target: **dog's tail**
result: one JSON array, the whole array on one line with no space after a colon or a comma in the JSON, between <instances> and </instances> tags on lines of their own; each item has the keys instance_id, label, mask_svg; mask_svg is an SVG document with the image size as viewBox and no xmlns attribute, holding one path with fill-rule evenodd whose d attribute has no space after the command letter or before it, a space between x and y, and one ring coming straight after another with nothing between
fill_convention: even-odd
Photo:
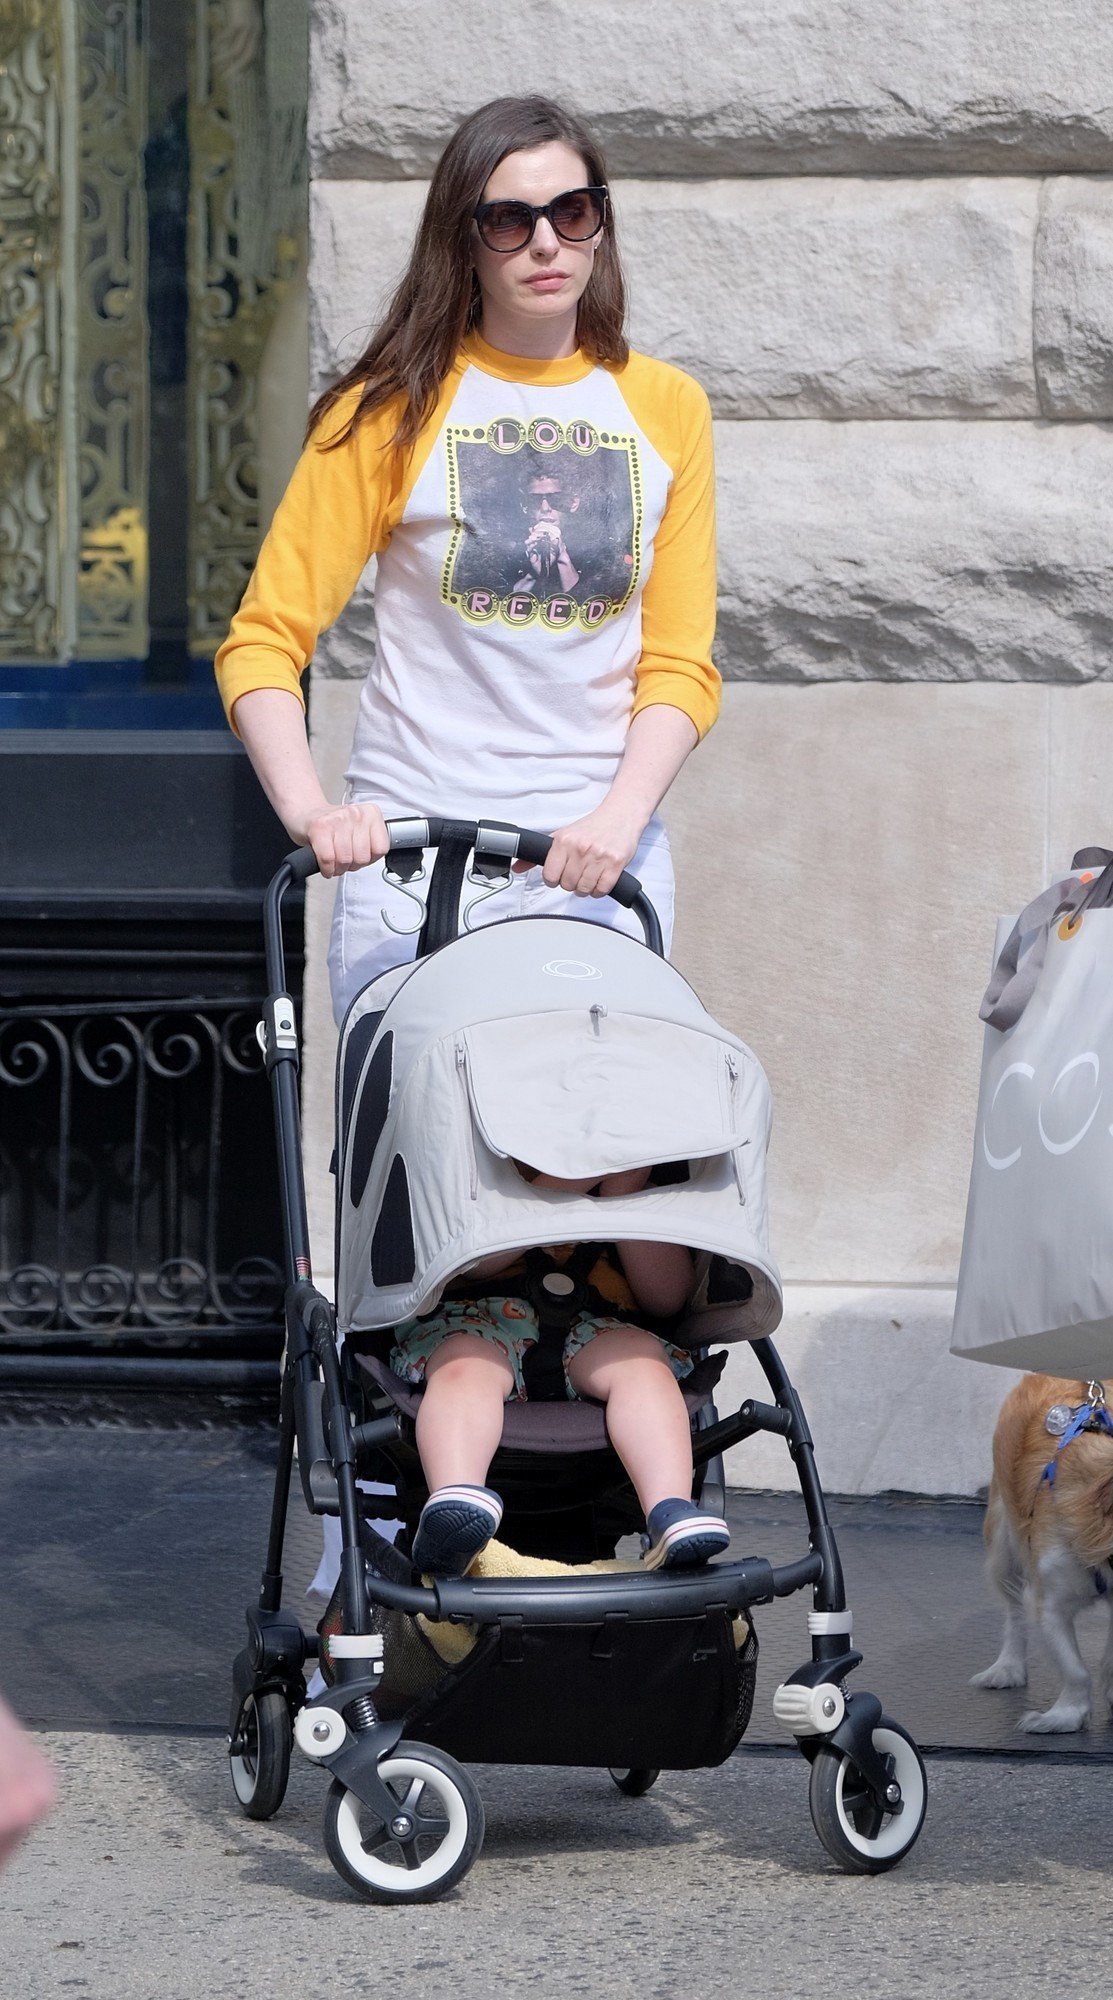
<instances>
[{"instance_id":1,"label":"dog's tail","mask_svg":"<svg viewBox=\"0 0 1113 2000\"><path fill-rule=\"evenodd\" d=\"M990 1483L983 1531L987 1550L987 1571L991 1582L1006 1603L1018 1604L1023 1596L1024 1584L1024 1570L996 1473Z\"/></svg>"}]
</instances>

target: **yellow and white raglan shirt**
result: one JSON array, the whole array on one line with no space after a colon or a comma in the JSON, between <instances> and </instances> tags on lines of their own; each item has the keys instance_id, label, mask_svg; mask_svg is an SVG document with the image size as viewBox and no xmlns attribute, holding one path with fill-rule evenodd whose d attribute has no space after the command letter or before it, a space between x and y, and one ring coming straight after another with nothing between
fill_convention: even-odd
<instances>
[{"instance_id":1,"label":"yellow and white raglan shirt","mask_svg":"<svg viewBox=\"0 0 1113 2000\"><path fill-rule=\"evenodd\" d=\"M469 335L415 444L401 451L390 442L402 407L397 397L367 417L332 451L323 447L345 427L360 397L357 388L334 407L300 458L215 667L229 718L239 695L262 686L284 688L301 698L301 677L320 635L343 609L370 557L376 556L376 649L368 667L348 773L350 795L372 800L390 815L487 816L551 831L599 805L617 774L631 717L653 704L666 703L687 713L702 737L717 714L720 682L710 656L716 612L712 431L707 397L692 377L634 352L622 368L598 365L583 353L547 363L507 355Z\"/></svg>"}]
</instances>

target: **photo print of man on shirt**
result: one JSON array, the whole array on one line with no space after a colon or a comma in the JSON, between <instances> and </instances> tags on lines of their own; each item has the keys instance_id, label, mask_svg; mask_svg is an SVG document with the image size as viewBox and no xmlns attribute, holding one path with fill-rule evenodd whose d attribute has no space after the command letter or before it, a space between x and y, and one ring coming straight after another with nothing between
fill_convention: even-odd
<instances>
[{"instance_id":1,"label":"photo print of man on shirt","mask_svg":"<svg viewBox=\"0 0 1113 2000\"><path fill-rule=\"evenodd\" d=\"M455 527L445 565L444 596L467 620L479 624L497 618L514 627L537 621L550 629L595 627L621 607L634 588L640 565L641 500L637 445L633 437L600 432L588 422L562 423L544 416L529 423L511 416L491 422L483 430L450 425L447 434L450 504Z\"/></svg>"}]
</instances>

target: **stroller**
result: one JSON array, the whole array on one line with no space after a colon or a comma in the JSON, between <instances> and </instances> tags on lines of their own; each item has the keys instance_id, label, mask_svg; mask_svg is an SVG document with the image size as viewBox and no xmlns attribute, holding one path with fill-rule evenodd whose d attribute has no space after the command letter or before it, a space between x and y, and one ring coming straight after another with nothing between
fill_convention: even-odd
<instances>
[{"instance_id":1,"label":"stroller","mask_svg":"<svg viewBox=\"0 0 1113 2000\"><path fill-rule=\"evenodd\" d=\"M474 904L506 883L513 858L544 862L550 837L497 823L394 820L386 868L424 910L416 960L385 972L353 1000L342 1029L337 1071L336 1313L311 1281L298 1115L296 1023L284 979L281 906L287 888L316 871L308 848L286 859L267 891L264 920L270 993L259 1032L275 1105L288 1269L277 1470L265 1571L234 1671L229 1752L235 1794L249 1818L271 1817L285 1796L293 1744L331 1774L324 1835L329 1859L358 1894L377 1902L433 1901L464 1877L483 1843L483 1805L465 1761L597 1766L630 1797L646 1793L661 1770L715 1766L735 1750L750 1719L757 1660L752 1607L810 1588L811 1659L775 1691L774 1711L810 1764L809 1804L819 1839L844 1870L873 1874L894 1866L914 1845L926 1814L926 1777L915 1743L872 1695L845 1685L857 1664L839 1560L800 1403L769 1337L782 1315L780 1279L766 1247L764 1155L769 1119L769 1086L752 1052L711 1018L664 954L656 915L635 878L624 873L612 896L639 917L645 942L582 917L540 917L466 928ZM807 1506L809 1552L778 1568L759 1555L652 1573L614 1561L617 1543L643 1525L633 1490L607 1436L601 1405L565 1399L509 1402L490 1479L501 1495L513 1573L422 1580L405 1555L427 1493L414 1438L419 1392L389 1370L392 1327L434 1308L448 1282L491 1253L523 1253L541 1328L536 1354L559 1354L585 1263L599 1247L601 1204L590 1196L536 1187L518 1172L519 1161L565 1179L651 1165L649 1185L605 1202L606 1236L682 1243L694 1253L697 1283L685 1313L658 1328L695 1360L682 1385L691 1419L697 1502L722 1510L724 1449L761 1431L785 1438ZM282 1543L294 1460L308 1508L341 1518L341 1577L318 1634L282 1605ZM712 1397L727 1357L711 1345L750 1341L772 1393L720 1418ZM554 1286L539 1244L577 1245ZM396 1549L372 1525L400 1515L405 1531ZM308 1699L303 1669L317 1659L326 1690ZM459 933L465 878L477 890ZM436 852L426 901L416 888ZM384 1481L398 1500L361 1489Z\"/></svg>"}]
</instances>

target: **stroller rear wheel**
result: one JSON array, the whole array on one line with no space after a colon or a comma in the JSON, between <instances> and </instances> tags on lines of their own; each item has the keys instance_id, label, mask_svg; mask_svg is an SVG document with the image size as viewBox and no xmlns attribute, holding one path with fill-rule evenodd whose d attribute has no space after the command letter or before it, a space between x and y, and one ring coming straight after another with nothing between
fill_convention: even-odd
<instances>
[{"instance_id":1,"label":"stroller rear wheel","mask_svg":"<svg viewBox=\"0 0 1113 2000\"><path fill-rule=\"evenodd\" d=\"M634 1768L622 1769L609 1767L609 1774L617 1787L627 1797L636 1798L644 1796L656 1782L660 1774L659 1769L647 1768Z\"/></svg>"},{"instance_id":2,"label":"stroller rear wheel","mask_svg":"<svg viewBox=\"0 0 1113 2000\"><path fill-rule=\"evenodd\" d=\"M848 1872L875 1874L891 1869L908 1853L918 1837L925 1817L927 1788L925 1768L915 1743L899 1725L884 1717L873 1732L873 1744L891 1778L901 1789L900 1811L887 1813L868 1790L851 1758L828 1743L818 1748L811 1766L809 1805L817 1835L836 1862Z\"/></svg>"},{"instance_id":3,"label":"stroller rear wheel","mask_svg":"<svg viewBox=\"0 0 1113 2000\"><path fill-rule=\"evenodd\" d=\"M334 1781L325 1804L324 1839L330 1861L349 1886L371 1901L416 1903L436 1900L459 1882L477 1858L485 1832L481 1797L470 1775L448 1755L426 1744L402 1742L378 1764L379 1777L398 1802L398 1813L387 1825L339 1780Z\"/></svg>"},{"instance_id":4,"label":"stroller rear wheel","mask_svg":"<svg viewBox=\"0 0 1113 2000\"><path fill-rule=\"evenodd\" d=\"M281 1690L269 1689L261 1694L248 1696L240 1713L235 1748L229 1752L231 1778L236 1795L245 1816L259 1820L269 1819L279 1809L286 1791L290 1767L293 1733L289 1705Z\"/></svg>"}]
</instances>

